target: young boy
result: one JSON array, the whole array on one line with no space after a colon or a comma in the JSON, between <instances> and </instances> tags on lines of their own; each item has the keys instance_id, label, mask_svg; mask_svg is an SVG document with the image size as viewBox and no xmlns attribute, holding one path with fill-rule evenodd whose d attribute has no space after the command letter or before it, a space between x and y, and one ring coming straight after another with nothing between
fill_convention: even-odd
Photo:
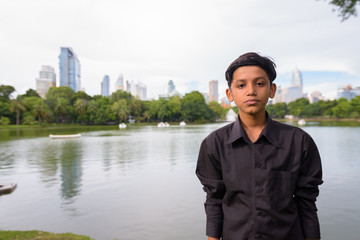
<instances>
[{"instance_id":1,"label":"young boy","mask_svg":"<svg viewBox=\"0 0 360 240\"><path fill-rule=\"evenodd\" d=\"M206 232L208 239L238 240L255 239L290 240L320 239L320 231L315 202L319 192L318 185L322 184L322 173L320 156L313 140L308 134L299 128L273 121L265 110L268 99L275 96L276 86L273 82L276 77L275 65L273 61L256 53L246 53L230 64L225 74L229 89L225 90L229 101L234 101L239 111L238 117L236 121L213 132L202 141L197 164L196 173L202 184L207 195L205 203L205 209L207 217Z\"/></svg>"}]
</instances>

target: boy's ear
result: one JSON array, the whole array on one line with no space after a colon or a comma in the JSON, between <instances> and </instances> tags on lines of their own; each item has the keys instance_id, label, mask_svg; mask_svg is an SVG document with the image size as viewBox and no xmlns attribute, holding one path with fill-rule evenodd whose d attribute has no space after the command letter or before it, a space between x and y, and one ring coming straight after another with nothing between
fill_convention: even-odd
<instances>
[{"instance_id":1,"label":"boy's ear","mask_svg":"<svg viewBox=\"0 0 360 240\"><path fill-rule=\"evenodd\" d=\"M275 97L275 95L277 87L275 83L272 83L270 87L270 92L269 96L271 99Z\"/></svg>"},{"instance_id":2,"label":"boy's ear","mask_svg":"<svg viewBox=\"0 0 360 240\"><path fill-rule=\"evenodd\" d=\"M230 89L228 87L226 90L226 94L229 101L230 102L232 102L234 100Z\"/></svg>"}]
</instances>

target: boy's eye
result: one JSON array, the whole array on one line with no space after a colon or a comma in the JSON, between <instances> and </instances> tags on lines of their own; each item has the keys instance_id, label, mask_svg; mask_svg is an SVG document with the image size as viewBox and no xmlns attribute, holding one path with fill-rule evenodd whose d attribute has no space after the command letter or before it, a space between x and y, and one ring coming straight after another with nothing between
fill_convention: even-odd
<instances>
[{"instance_id":1,"label":"boy's eye","mask_svg":"<svg viewBox=\"0 0 360 240\"><path fill-rule=\"evenodd\" d=\"M266 85L262 82L258 82L257 85L259 86L263 86Z\"/></svg>"},{"instance_id":2,"label":"boy's eye","mask_svg":"<svg viewBox=\"0 0 360 240\"><path fill-rule=\"evenodd\" d=\"M239 83L238 88L242 88L245 87L245 84L240 84Z\"/></svg>"}]
</instances>

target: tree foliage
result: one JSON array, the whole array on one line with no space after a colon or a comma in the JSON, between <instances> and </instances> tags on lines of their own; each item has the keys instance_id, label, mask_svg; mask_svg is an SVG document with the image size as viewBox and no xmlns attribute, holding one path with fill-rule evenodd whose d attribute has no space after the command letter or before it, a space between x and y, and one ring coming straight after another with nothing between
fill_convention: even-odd
<instances>
[{"instance_id":1,"label":"tree foliage","mask_svg":"<svg viewBox=\"0 0 360 240\"><path fill-rule=\"evenodd\" d=\"M182 98L179 96L173 96L167 99L161 98L157 100L143 101L134 97L129 93L119 90L115 92L109 97L105 97L100 95L90 96L81 91L74 93L72 89L67 87L54 87L50 89L45 100L34 93L34 90L30 89L24 95L18 95L16 99L12 99L11 95L16 90L11 86L0 85L0 119L1 124L30 124L57 123L106 124L114 124L122 122L126 122L129 118L133 118L138 122L157 122L161 121L174 122L184 121L189 122L206 122L224 120L227 111L219 103L215 102L206 103L205 99L201 93L197 91L189 92ZM346 118L360 118L360 95L350 100L342 99L327 101L320 101L316 103L309 103L308 99L302 98L288 104L284 103L271 104L266 106L266 109L273 118L284 118L288 113L298 117L311 118L319 117ZM238 113L236 106L231 108Z\"/></svg>"},{"instance_id":2,"label":"tree foliage","mask_svg":"<svg viewBox=\"0 0 360 240\"><path fill-rule=\"evenodd\" d=\"M357 12L356 8L357 6L360 2L360 0L331 0L330 3L330 4L334 6L335 8L334 10L339 12L339 16L342 17L342 21L346 20L350 17L353 16L357 16Z\"/></svg>"}]
</instances>

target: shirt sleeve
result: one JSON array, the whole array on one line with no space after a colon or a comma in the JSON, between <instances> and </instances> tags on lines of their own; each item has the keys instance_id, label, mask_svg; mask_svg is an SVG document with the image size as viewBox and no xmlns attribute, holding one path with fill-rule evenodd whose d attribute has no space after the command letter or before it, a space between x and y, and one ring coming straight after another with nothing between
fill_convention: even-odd
<instances>
[{"instance_id":1,"label":"shirt sleeve","mask_svg":"<svg viewBox=\"0 0 360 240\"><path fill-rule=\"evenodd\" d=\"M300 171L295 191L295 199L299 213L301 224L305 238L320 239L320 228L317 213L317 208L315 203L316 199L319 194L319 190L318 186L323 183L322 178L322 169L320 156L317 148L315 143L309 135L308 141L305 141L305 149L303 155Z\"/></svg>"},{"instance_id":2,"label":"shirt sleeve","mask_svg":"<svg viewBox=\"0 0 360 240\"><path fill-rule=\"evenodd\" d=\"M206 139L202 143L200 148L197 165L196 174L200 181L203 186L203 189L206 193L206 200L204 205L207 218L206 227L206 235L211 237L218 238L222 237L223 221L222 200L225 193L225 189L222 177L220 160L214 154L210 153L209 149L211 149Z\"/></svg>"}]
</instances>

